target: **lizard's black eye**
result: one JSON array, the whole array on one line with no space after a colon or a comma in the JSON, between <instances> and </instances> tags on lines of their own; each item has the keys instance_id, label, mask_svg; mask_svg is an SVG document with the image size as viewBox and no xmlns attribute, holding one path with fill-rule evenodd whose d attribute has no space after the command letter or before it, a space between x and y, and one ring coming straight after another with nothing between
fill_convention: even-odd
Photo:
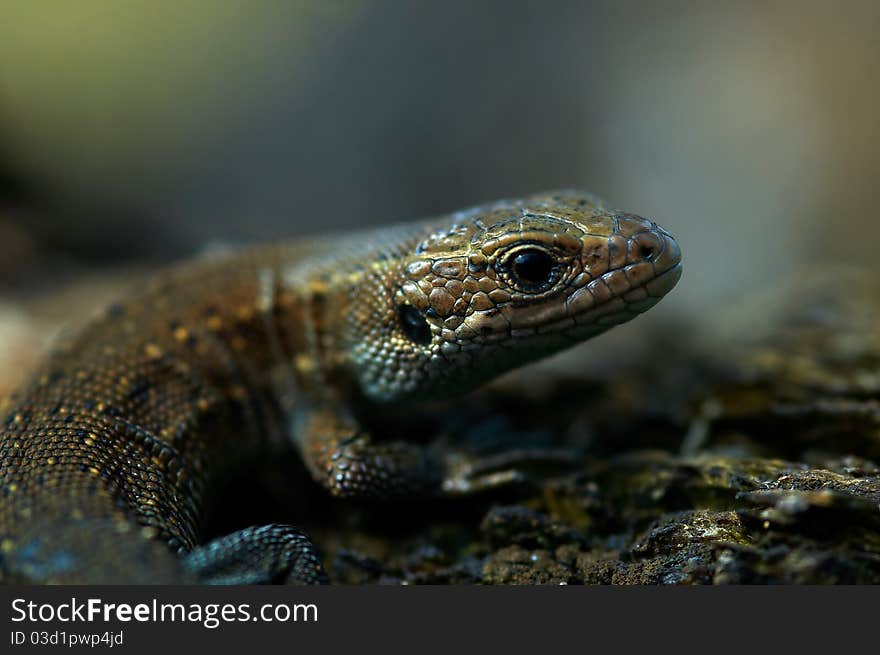
<instances>
[{"instance_id":1,"label":"lizard's black eye","mask_svg":"<svg viewBox=\"0 0 880 655\"><path fill-rule=\"evenodd\" d=\"M532 247L520 250L515 253L510 261L509 273L513 282L518 286L528 289L536 289L544 287L550 284L555 276L557 265L556 259L548 252L540 248Z\"/></svg>"},{"instance_id":2,"label":"lizard's black eye","mask_svg":"<svg viewBox=\"0 0 880 655\"><path fill-rule=\"evenodd\" d=\"M426 345L430 343L432 337L429 325L427 321L421 313L414 307L410 305L400 305L398 312L398 316L401 327L406 337L415 343L421 345Z\"/></svg>"}]
</instances>

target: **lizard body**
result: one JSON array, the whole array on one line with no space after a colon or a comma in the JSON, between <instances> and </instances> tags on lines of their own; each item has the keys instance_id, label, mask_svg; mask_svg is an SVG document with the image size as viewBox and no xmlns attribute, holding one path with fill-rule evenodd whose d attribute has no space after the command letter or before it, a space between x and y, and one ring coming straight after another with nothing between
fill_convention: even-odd
<instances>
[{"instance_id":1,"label":"lizard body","mask_svg":"<svg viewBox=\"0 0 880 655\"><path fill-rule=\"evenodd\" d=\"M373 407L442 399L469 391L495 375L587 339L648 309L675 285L680 275L680 251L674 239L648 219L606 208L588 194L565 190L484 205L440 218L371 232L261 248L171 269L113 306L55 349L32 382L3 406L0 422L0 578L20 582L321 582L326 576L306 534L285 524L250 528L201 546L199 526L213 486L247 454L291 437L313 477L333 494L344 497L379 498L465 493L504 482L515 470L516 458L489 465L406 441L382 441L367 432L357 417Z\"/></svg>"}]
</instances>

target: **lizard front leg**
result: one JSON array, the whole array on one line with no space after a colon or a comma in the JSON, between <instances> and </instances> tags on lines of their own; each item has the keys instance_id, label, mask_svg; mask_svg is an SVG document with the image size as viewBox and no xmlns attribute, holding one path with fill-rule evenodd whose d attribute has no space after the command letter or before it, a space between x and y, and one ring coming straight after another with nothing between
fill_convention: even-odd
<instances>
[{"instance_id":1,"label":"lizard front leg","mask_svg":"<svg viewBox=\"0 0 880 655\"><path fill-rule=\"evenodd\" d=\"M292 426L293 436L303 459L314 479L336 496L349 498L380 499L433 495L442 485L442 467L425 447L404 442L375 443L344 407L331 404L323 404L298 413Z\"/></svg>"},{"instance_id":2,"label":"lizard front leg","mask_svg":"<svg viewBox=\"0 0 880 655\"><path fill-rule=\"evenodd\" d=\"M375 442L344 407L324 403L300 414L293 424L293 435L303 458L313 477L335 496L366 499L381 499L465 495L521 481L527 478L525 467L536 462L571 464L577 457L571 449L523 448L482 456L436 444L423 445L401 441Z\"/></svg>"}]
</instances>

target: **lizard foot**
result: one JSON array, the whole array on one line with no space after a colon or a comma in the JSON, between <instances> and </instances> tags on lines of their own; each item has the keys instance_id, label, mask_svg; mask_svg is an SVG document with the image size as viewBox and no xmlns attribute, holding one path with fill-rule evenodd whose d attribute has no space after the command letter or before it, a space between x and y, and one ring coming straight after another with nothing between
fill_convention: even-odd
<instances>
[{"instance_id":1,"label":"lizard foot","mask_svg":"<svg viewBox=\"0 0 880 655\"><path fill-rule=\"evenodd\" d=\"M442 482L442 490L447 495L464 495L530 480L529 470L541 465L562 466L572 466L579 461L580 456L577 450L561 448L521 448L478 457L460 452L451 453L445 457L445 466L446 474Z\"/></svg>"}]
</instances>

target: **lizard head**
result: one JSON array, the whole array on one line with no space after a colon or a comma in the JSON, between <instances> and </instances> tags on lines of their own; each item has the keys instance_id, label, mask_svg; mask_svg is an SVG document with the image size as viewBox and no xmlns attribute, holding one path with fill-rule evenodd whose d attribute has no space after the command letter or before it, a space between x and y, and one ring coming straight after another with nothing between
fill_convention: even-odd
<instances>
[{"instance_id":1,"label":"lizard head","mask_svg":"<svg viewBox=\"0 0 880 655\"><path fill-rule=\"evenodd\" d=\"M559 191L481 206L451 215L446 224L424 236L424 232L388 265L381 307L374 308L384 320L359 321L360 325L372 325L353 342L352 357L362 390L372 400L393 401L416 397L434 398L466 392L498 374L566 348L631 319L653 306L676 285L681 273L681 252L675 240L652 221L616 210L605 209L595 197L576 191Z\"/></svg>"}]
</instances>

